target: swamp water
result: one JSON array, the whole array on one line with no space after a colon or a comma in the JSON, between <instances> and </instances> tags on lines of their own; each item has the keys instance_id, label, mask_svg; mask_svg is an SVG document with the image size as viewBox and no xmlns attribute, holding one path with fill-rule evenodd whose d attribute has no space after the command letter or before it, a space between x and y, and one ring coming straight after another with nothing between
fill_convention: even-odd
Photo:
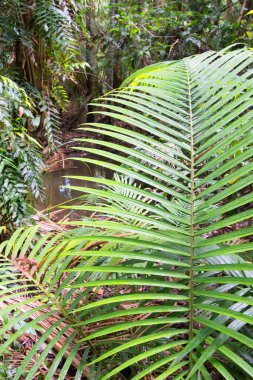
<instances>
[{"instance_id":1,"label":"swamp water","mask_svg":"<svg viewBox=\"0 0 253 380\"><path fill-rule=\"evenodd\" d=\"M76 200L76 198L86 194L85 193L75 190L67 188L66 186L78 186L101 189L101 185L99 183L69 178L72 176L82 176L111 178L111 175L109 170L93 164L89 164L69 158L53 164L49 172L45 174L44 180L45 186L45 193L46 197L43 202L38 202L37 207L38 210L47 212L47 208L50 213L60 213L59 217L67 214L65 213L70 213L70 218L72 219L81 215L87 215L90 213L85 211L79 212L70 212L70 210L63 210L59 211L59 207L56 206L65 203L66 205L81 204L80 200Z\"/></svg>"}]
</instances>

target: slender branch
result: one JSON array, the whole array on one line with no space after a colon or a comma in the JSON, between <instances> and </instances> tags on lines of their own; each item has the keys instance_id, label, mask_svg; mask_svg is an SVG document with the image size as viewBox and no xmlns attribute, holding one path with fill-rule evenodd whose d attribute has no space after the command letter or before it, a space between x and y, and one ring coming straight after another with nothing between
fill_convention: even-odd
<instances>
[{"instance_id":1,"label":"slender branch","mask_svg":"<svg viewBox=\"0 0 253 380\"><path fill-rule=\"evenodd\" d=\"M240 24L243 17L243 14L247 4L247 0L244 0L244 1L241 8L240 13L238 18L237 23Z\"/></svg>"},{"instance_id":2,"label":"slender branch","mask_svg":"<svg viewBox=\"0 0 253 380\"><path fill-rule=\"evenodd\" d=\"M177 43L178 44L179 43L179 39L177 39L171 46L169 51L168 58L169 60L171 57L171 55L173 50Z\"/></svg>"},{"instance_id":3,"label":"slender branch","mask_svg":"<svg viewBox=\"0 0 253 380\"><path fill-rule=\"evenodd\" d=\"M96 78L98 81L104 84L111 90L115 89L107 82L98 76L94 74L89 72L85 72L86 77L87 76L89 75ZM83 74L83 71L75 70L75 73L78 73Z\"/></svg>"}]
</instances>

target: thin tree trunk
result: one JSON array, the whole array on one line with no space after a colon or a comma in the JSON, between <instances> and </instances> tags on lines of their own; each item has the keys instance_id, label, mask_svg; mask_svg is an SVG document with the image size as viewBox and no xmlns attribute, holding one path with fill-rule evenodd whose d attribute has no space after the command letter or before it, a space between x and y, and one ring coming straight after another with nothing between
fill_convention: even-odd
<instances>
[{"instance_id":1,"label":"thin tree trunk","mask_svg":"<svg viewBox=\"0 0 253 380\"><path fill-rule=\"evenodd\" d=\"M241 8L239 16L237 21L238 23L239 24L240 24L244 14L244 12L246 8L247 4L247 0L244 0Z\"/></svg>"},{"instance_id":2,"label":"thin tree trunk","mask_svg":"<svg viewBox=\"0 0 253 380\"><path fill-rule=\"evenodd\" d=\"M226 2L226 6L225 19L229 20L229 18L230 20L232 15L233 9L233 5L232 0L227 0Z\"/></svg>"}]
</instances>

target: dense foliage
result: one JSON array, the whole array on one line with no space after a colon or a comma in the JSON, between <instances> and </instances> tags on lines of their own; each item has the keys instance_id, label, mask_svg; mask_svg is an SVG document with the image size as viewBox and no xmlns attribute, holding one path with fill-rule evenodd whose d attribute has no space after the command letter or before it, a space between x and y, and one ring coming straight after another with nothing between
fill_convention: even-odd
<instances>
[{"instance_id":1,"label":"dense foliage","mask_svg":"<svg viewBox=\"0 0 253 380\"><path fill-rule=\"evenodd\" d=\"M104 96L96 105L100 114L116 119L115 124L89 123L85 130L105 136L104 141L94 138L78 139L79 143L95 143L95 148L76 147L101 156L94 162L116 172L112 180L80 176L80 180L96 181L101 184L101 189L75 188L83 193L97 196L99 200L96 205L81 205L74 208L96 212L95 216L70 223L77 228L65 234L39 237L37 227L18 231L1 245L2 281L0 297L2 322L0 355L4 358L3 375L8 379L33 379L35 375L45 379L148 379L222 379L233 380L253 378L252 355L253 342L252 329L253 320L252 283L252 191L252 74L253 54L251 49L227 50L216 53L212 51L178 61L161 63L141 70L126 80L121 88ZM22 350L24 336L30 343L29 351ZM90 164L95 159L78 157ZM20 345L19 357L14 354Z\"/></svg>"},{"instance_id":2,"label":"dense foliage","mask_svg":"<svg viewBox=\"0 0 253 380\"><path fill-rule=\"evenodd\" d=\"M253 378L253 331L252 202L252 76L253 52L243 45L253 46L252 0L174 0L0 0L0 262L0 378L8 380L146 379L169 380L247 380ZM86 121L76 142L77 160L104 167L114 173L111 179L79 176L80 186L73 187L89 202L65 208L92 214L62 226L55 224L57 232L42 235L39 226L26 228L32 203L43 195L42 171L45 167L41 152L52 154L62 143L62 131L71 130ZM97 188L84 188L82 180L97 183ZM15 230L9 240L2 241L5 230ZM111 90L96 102L91 100Z\"/></svg>"},{"instance_id":3,"label":"dense foliage","mask_svg":"<svg viewBox=\"0 0 253 380\"><path fill-rule=\"evenodd\" d=\"M78 33L76 20L82 12L78 1L72 4L68 1L40 0L5 0L1 3L0 42L1 50L0 69L4 74L22 85L33 99L38 117L37 122L38 134L42 141L45 136L50 149L54 149L59 139L60 118L59 111L64 110L68 102L68 96L63 84L68 80L73 80L75 67L81 65L81 61L77 57L79 53L78 46Z\"/></svg>"},{"instance_id":4,"label":"dense foliage","mask_svg":"<svg viewBox=\"0 0 253 380\"><path fill-rule=\"evenodd\" d=\"M212 1L206 0L202 1L198 0L190 1L138 0L111 0L102 2L94 1L89 1L87 30L95 44L88 44L88 60L95 73L112 87L118 87L123 79L135 70L150 64L165 60L178 59L194 54L203 52L212 49L218 50L236 42L252 45L252 32L253 26L251 16L246 13L253 8L251 1L230 1L218 0Z\"/></svg>"},{"instance_id":5,"label":"dense foliage","mask_svg":"<svg viewBox=\"0 0 253 380\"><path fill-rule=\"evenodd\" d=\"M1 161L1 186L0 205L1 211L0 224L9 227L19 224L28 214L28 204L42 195L42 185L41 172L43 168L43 163L41 159L41 145L35 141L48 146L47 151L51 152L55 150L61 141L61 113L66 107L68 103L68 95L64 87L65 83L74 79L74 72L76 68L84 65L80 57L78 49L78 31L76 21L78 17L82 20L82 11L78 3L72 5L67 1L41 0L36 1L8 0L2 0L0 10L0 86L1 114L0 127Z\"/></svg>"},{"instance_id":6,"label":"dense foliage","mask_svg":"<svg viewBox=\"0 0 253 380\"><path fill-rule=\"evenodd\" d=\"M12 81L6 77L0 76L0 180L0 225L9 227L13 224L20 224L24 216L28 214L28 203L33 198L38 199L42 194L42 181L41 172L44 165L39 152L40 148L39 144L30 136L30 132L34 129L34 125L36 120L31 102L24 90L19 87Z\"/></svg>"},{"instance_id":7,"label":"dense foliage","mask_svg":"<svg viewBox=\"0 0 253 380\"><path fill-rule=\"evenodd\" d=\"M178 59L211 49L218 50L233 43L245 43L250 46L252 42L252 4L250 0L239 1L225 0L206 1L125 0L105 0L101 1L89 0L2 0L0 11L0 75L10 79L27 93L31 100L33 117L32 128L26 128L26 138L30 136L38 140L40 144L47 147L45 151L49 154L57 150L62 142L62 129L70 130L87 120L87 111L93 111L93 106L89 104L92 98L99 96L110 89L119 87L120 83L135 70L155 62ZM13 223L21 217L22 211L17 218L16 204L11 215L12 207L4 212ZM17 179L13 178L12 170L8 168L10 181L16 183ZM27 156L24 143L20 149L20 155ZM21 201L24 217L27 208L21 196ZM87 121L94 121L94 113L90 113ZM29 194L35 193L33 188L27 188ZM11 161L16 158L9 154ZM41 159L37 155L36 162ZM2 208L5 201L1 200Z\"/></svg>"}]
</instances>

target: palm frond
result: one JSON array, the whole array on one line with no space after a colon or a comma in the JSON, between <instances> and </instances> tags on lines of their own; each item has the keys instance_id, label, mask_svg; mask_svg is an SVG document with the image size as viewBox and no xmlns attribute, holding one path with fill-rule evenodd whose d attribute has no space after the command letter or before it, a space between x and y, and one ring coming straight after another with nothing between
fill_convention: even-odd
<instances>
[{"instance_id":1,"label":"palm frond","mask_svg":"<svg viewBox=\"0 0 253 380\"><path fill-rule=\"evenodd\" d=\"M112 180L79 177L79 179L94 181L108 186L110 190L94 190L80 186L75 189L88 194L95 194L105 201L102 212L111 220L86 220L73 222L72 225L95 227L110 247L95 252L91 250L83 253L94 260L92 265L70 269L76 273L85 273L91 278L79 286L131 286L132 292L127 296L123 295L96 302L89 302L76 309L75 313L93 321L94 310L101 314L97 318L101 321L121 315L121 304L127 301L137 302L138 306L127 309L127 315L133 317L135 322L118 323L116 319L109 329L101 329L85 337L99 344L99 338L110 335L112 340L122 331L131 331L131 341L119 344L98 358L93 363L114 358L111 362L112 367L121 362L120 355L134 347L129 360L104 374L103 380L113 378L126 366L133 366L137 372L132 379L140 379L150 372L161 380L171 376L187 379L207 378L207 369L212 366L225 377L230 379L234 376L229 370L231 359L234 364L240 359L239 369L251 377L253 370L250 362L234 351L233 340L237 341L252 349L253 339L247 336L247 327L252 325L252 263L243 257L250 257L251 246L252 192L248 192L252 185L252 136L251 126L252 70L253 54L249 49L228 50L219 53L211 52L178 61L160 64L142 70L127 80L119 90L112 92L96 102L97 112L120 121L119 126L91 123L84 129L115 139L110 141L87 140L99 148L77 148L98 155L102 159L76 158L116 171L119 176L126 176L139 186L121 181L116 177ZM177 342L177 349L170 348L170 354L157 361L147 360L145 370L138 372L137 362L152 356L152 352L164 352L172 342ZM181 312L171 313L169 309L183 304ZM168 307L168 313L159 311L161 306ZM148 317L143 322L144 309ZM171 155L166 152L166 146L170 148ZM94 273L98 276L93 280Z\"/></svg>"},{"instance_id":2,"label":"palm frond","mask_svg":"<svg viewBox=\"0 0 253 380\"><path fill-rule=\"evenodd\" d=\"M0 288L1 308L0 317L3 323L0 331L2 344L0 351L0 355L8 366L9 358L5 356L9 351L15 349L15 342L22 340L25 334L32 334L34 338L33 343L28 351L26 357L17 366L15 361L10 365L14 374L12 379L18 379L24 376L28 379L33 379L38 372L46 379L51 380L57 372L60 379L64 379L70 368L75 371L76 379L89 378L90 370L86 365L88 353L90 349L89 345L80 343L80 339L84 337L79 328L75 326L76 321L73 315L69 315L65 305L71 306L73 301L72 291L68 289L69 283L75 282L75 275L66 276L64 270L72 260L72 258L66 260L59 256L59 252L68 250L69 243L62 240L62 236L52 236L48 234L39 239L38 227L33 227L26 229L18 229L9 241L1 243L0 270ZM78 293L79 297L85 297L85 293ZM9 323L4 323L7 319Z\"/></svg>"}]
</instances>

